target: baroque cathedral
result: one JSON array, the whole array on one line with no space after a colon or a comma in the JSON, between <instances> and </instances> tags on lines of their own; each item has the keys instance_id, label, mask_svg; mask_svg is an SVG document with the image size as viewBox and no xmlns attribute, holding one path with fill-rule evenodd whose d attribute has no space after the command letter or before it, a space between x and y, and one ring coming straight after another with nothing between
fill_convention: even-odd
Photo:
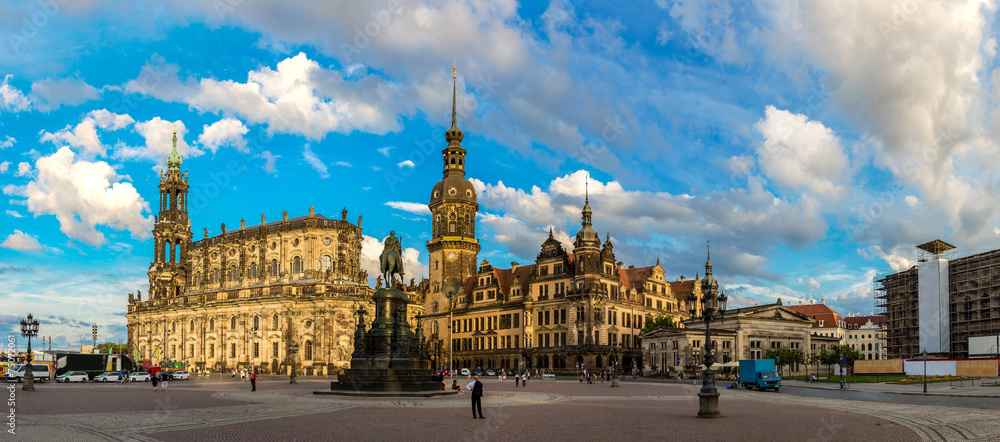
<instances>
[{"instance_id":1,"label":"baroque cathedral","mask_svg":"<svg viewBox=\"0 0 1000 442\"><path fill-rule=\"evenodd\" d=\"M465 135L457 126L454 82L452 123L445 135L448 144L443 151L443 178L432 187L428 206L432 216L432 239L427 242L430 282L423 286L425 304L421 324L428 337L429 350L437 369L462 369L552 370L557 373L572 373L581 367L593 370L607 368L613 356L619 355L620 368L627 371L642 366L643 352L638 336L647 319L665 313L672 315L677 323L689 317L688 295L701 295L701 282L698 278L669 281L659 260L654 265L645 267L626 266L616 259L609 233L603 243L592 222L594 213L586 196L581 213L581 226L569 251L549 233L533 263L522 265L513 261L508 268L496 267L486 260L478 261L480 244L476 237L477 192L465 176L466 151L461 144Z\"/></svg>"},{"instance_id":2,"label":"baroque cathedral","mask_svg":"<svg viewBox=\"0 0 1000 442\"><path fill-rule=\"evenodd\" d=\"M226 371L233 368L255 368L264 373L288 373L293 363L301 374L326 374L347 366L352 353L356 311L361 307L373 311L367 273L361 269L360 258L362 238L361 222L349 223L346 208L339 219L326 218L310 207L307 215L289 218L286 210L280 220L268 221L263 214L258 225L249 225L242 219L238 229L229 230L222 224L220 234L209 238L206 228L203 240L192 241L191 221L188 214L188 175L180 171L182 160L176 149L176 131L165 174L161 172L159 186L159 207L153 230L154 246L153 261L148 269L149 289L144 301L141 293L130 294L127 317L129 345L139 357L157 365L162 362L181 363L189 370ZM293 341L300 350L294 357L288 350ZM422 306L414 306L410 313L414 318Z\"/></svg>"}]
</instances>

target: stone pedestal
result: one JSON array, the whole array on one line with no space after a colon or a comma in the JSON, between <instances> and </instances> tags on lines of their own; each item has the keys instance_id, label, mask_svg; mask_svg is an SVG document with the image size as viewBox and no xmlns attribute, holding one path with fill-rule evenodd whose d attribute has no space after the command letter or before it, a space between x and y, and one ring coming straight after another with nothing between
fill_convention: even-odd
<instances>
[{"instance_id":1,"label":"stone pedestal","mask_svg":"<svg viewBox=\"0 0 1000 442\"><path fill-rule=\"evenodd\" d=\"M359 319L355 335L355 350L352 356L349 369L345 369L336 382L331 382L331 390L315 392L315 394L363 396L432 396L458 393L445 389L431 369L429 358L424 348L424 340L420 326L414 334L406 320L407 305L411 303L405 293L394 289L384 288L377 291L374 297L376 310L370 329L366 330L364 316L367 312L363 310L358 311Z\"/></svg>"},{"instance_id":2,"label":"stone pedestal","mask_svg":"<svg viewBox=\"0 0 1000 442\"><path fill-rule=\"evenodd\" d=\"M718 418L722 416L719 410L719 399L720 393L716 392L698 392L700 408L698 414L698 418Z\"/></svg>"}]
</instances>

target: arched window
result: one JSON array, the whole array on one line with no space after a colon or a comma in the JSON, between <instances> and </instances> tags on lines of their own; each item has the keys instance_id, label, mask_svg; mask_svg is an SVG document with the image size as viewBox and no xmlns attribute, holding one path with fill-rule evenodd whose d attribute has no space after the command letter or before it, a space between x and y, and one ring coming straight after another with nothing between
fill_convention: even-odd
<instances>
[{"instance_id":1,"label":"arched window","mask_svg":"<svg viewBox=\"0 0 1000 442\"><path fill-rule=\"evenodd\" d=\"M279 318L277 314L274 314L272 320L272 329L277 330L279 329Z\"/></svg>"},{"instance_id":2,"label":"arched window","mask_svg":"<svg viewBox=\"0 0 1000 442\"><path fill-rule=\"evenodd\" d=\"M301 266L301 261L300 257L297 256L293 258L292 265L292 272L295 273L299 273L302 271Z\"/></svg>"},{"instance_id":3,"label":"arched window","mask_svg":"<svg viewBox=\"0 0 1000 442\"><path fill-rule=\"evenodd\" d=\"M438 308L439 306L438 301L435 301L433 304L433 313L437 313L438 312Z\"/></svg>"},{"instance_id":4,"label":"arched window","mask_svg":"<svg viewBox=\"0 0 1000 442\"><path fill-rule=\"evenodd\" d=\"M435 336L438 332L438 323L439 322L436 321L432 322L432 334L435 334Z\"/></svg>"},{"instance_id":5,"label":"arched window","mask_svg":"<svg viewBox=\"0 0 1000 442\"><path fill-rule=\"evenodd\" d=\"M312 343L311 341L307 341L305 342L304 351L304 360L312 360Z\"/></svg>"},{"instance_id":6,"label":"arched window","mask_svg":"<svg viewBox=\"0 0 1000 442\"><path fill-rule=\"evenodd\" d=\"M253 278L257 278L257 275L258 271L256 262L255 262L251 264L250 277Z\"/></svg>"},{"instance_id":7,"label":"arched window","mask_svg":"<svg viewBox=\"0 0 1000 442\"><path fill-rule=\"evenodd\" d=\"M231 317L231 329L236 329L237 325L237 321L235 316L233 317Z\"/></svg>"},{"instance_id":8,"label":"arched window","mask_svg":"<svg viewBox=\"0 0 1000 442\"><path fill-rule=\"evenodd\" d=\"M451 158L450 163L451 165L455 165L456 163L455 158Z\"/></svg>"},{"instance_id":9,"label":"arched window","mask_svg":"<svg viewBox=\"0 0 1000 442\"><path fill-rule=\"evenodd\" d=\"M276 259L272 259L269 271L271 276L273 277L278 275L278 262Z\"/></svg>"},{"instance_id":10,"label":"arched window","mask_svg":"<svg viewBox=\"0 0 1000 442\"><path fill-rule=\"evenodd\" d=\"M214 331L214 318L212 318L211 320L210 318L209 327L210 331Z\"/></svg>"},{"instance_id":11,"label":"arched window","mask_svg":"<svg viewBox=\"0 0 1000 442\"><path fill-rule=\"evenodd\" d=\"M328 255L323 255L321 259L321 266L320 271L322 272L326 272L329 268L330 270L331 263L332 261L330 256Z\"/></svg>"},{"instance_id":12,"label":"arched window","mask_svg":"<svg viewBox=\"0 0 1000 442\"><path fill-rule=\"evenodd\" d=\"M254 316L253 323L253 328L254 330L258 330L259 328L259 318L258 316Z\"/></svg>"},{"instance_id":13,"label":"arched window","mask_svg":"<svg viewBox=\"0 0 1000 442\"><path fill-rule=\"evenodd\" d=\"M214 269L212 274L212 278L211 282L214 284L219 282L219 271L218 269Z\"/></svg>"},{"instance_id":14,"label":"arched window","mask_svg":"<svg viewBox=\"0 0 1000 442\"><path fill-rule=\"evenodd\" d=\"M171 332L176 332L176 322L172 322L171 325Z\"/></svg>"},{"instance_id":15,"label":"arched window","mask_svg":"<svg viewBox=\"0 0 1000 442\"><path fill-rule=\"evenodd\" d=\"M194 332L195 330L195 323L192 319L190 322L189 332Z\"/></svg>"},{"instance_id":16,"label":"arched window","mask_svg":"<svg viewBox=\"0 0 1000 442\"><path fill-rule=\"evenodd\" d=\"M236 281L238 278L237 266L235 264L231 266L229 274L229 280L232 281Z\"/></svg>"}]
</instances>

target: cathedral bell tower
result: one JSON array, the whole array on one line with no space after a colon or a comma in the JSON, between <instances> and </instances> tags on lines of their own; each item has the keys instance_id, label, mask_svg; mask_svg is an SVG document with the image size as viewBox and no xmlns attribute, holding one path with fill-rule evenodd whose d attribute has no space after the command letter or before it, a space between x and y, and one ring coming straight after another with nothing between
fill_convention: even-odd
<instances>
[{"instance_id":1,"label":"cathedral bell tower","mask_svg":"<svg viewBox=\"0 0 1000 442\"><path fill-rule=\"evenodd\" d=\"M180 171L182 159L178 153L176 131L174 131L172 140L173 148L166 161L167 167L166 174L161 170L159 188L160 194L159 209L152 233L154 240L154 259L148 271L149 281L149 297L153 299L176 296L183 292L187 277L186 270L187 249L190 245L192 236L187 208L189 186L187 180L187 174Z\"/></svg>"},{"instance_id":2,"label":"cathedral bell tower","mask_svg":"<svg viewBox=\"0 0 1000 442\"><path fill-rule=\"evenodd\" d=\"M432 239L427 242L431 288L427 301L428 306L437 301L439 306L447 308L450 294L459 292L469 276L475 274L480 245L475 236L476 230L475 218L478 210L477 196L474 186L465 177L465 163L466 151L461 145L464 135L457 125L456 98L457 71L453 68L453 98L452 123L445 135L447 146L442 150L443 164L443 179L433 186L428 206L432 215Z\"/></svg>"}]
</instances>

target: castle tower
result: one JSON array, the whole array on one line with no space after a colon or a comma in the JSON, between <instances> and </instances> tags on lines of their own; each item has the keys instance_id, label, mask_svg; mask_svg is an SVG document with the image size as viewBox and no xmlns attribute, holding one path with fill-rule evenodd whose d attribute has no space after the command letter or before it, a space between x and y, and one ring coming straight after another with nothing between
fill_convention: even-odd
<instances>
[{"instance_id":1,"label":"castle tower","mask_svg":"<svg viewBox=\"0 0 1000 442\"><path fill-rule=\"evenodd\" d=\"M174 131L172 151L166 160L167 168L166 174L161 171L159 188L160 192L159 211L153 228L154 248L154 258L148 272L149 280L149 297L155 299L179 295L183 290L187 280L186 257L192 236L187 208L187 196L189 187L186 174L179 170L183 160L178 153L176 131Z\"/></svg>"},{"instance_id":2,"label":"castle tower","mask_svg":"<svg viewBox=\"0 0 1000 442\"><path fill-rule=\"evenodd\" d=\"M443 307L449 305L447 297L450 293L458 293L469 276L476 274L477 256L481 246L476 238L475 219L478 208L477 195L472 183L465 178L465 161L466 151L461 145L464 135L457 125L456 98L457 71L453 68L453 98L452 123L445 135L447 146L442 150L443 162L443 179L433 186L428 206L432 214L432 239L427 242L429 258L429 273L432 286L430 294L426 299L428 306L436 301Z\"/></svg>"}]
</instances>

